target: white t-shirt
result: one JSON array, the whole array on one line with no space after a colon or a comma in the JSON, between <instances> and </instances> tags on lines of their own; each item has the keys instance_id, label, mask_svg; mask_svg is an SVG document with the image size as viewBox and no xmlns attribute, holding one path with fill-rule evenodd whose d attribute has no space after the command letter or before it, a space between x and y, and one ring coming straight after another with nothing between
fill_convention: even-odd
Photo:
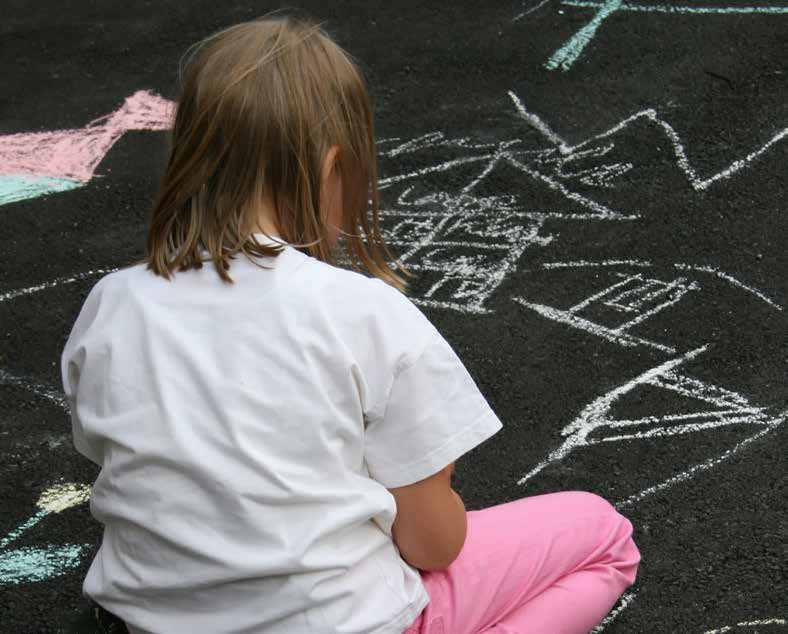
<instances>
[{"instance_id":1,"label":"white t-shirt","mask_svg":"<svg viewBox=\"0 0 788 634\"><path fill-rule=\"evenodd\" d=\"M166 281L138 264L104 276L90 289L61 356L62 378L71 413L75 449L101 467L90 498L90 513L104 525L103 541L84 579L83 592L143 634L216 634L403 633L429 602L419 571L403 561L390 535L397 504L387 489L407 485L431 476L503 428L455 352L422 312L401 292L376 278L326 264L283 242L284 250L275 258L252 258L272 269L261 269L240 253L230 264L231 286L220 280L211 261Z\"/></svg>"}]
</instances>

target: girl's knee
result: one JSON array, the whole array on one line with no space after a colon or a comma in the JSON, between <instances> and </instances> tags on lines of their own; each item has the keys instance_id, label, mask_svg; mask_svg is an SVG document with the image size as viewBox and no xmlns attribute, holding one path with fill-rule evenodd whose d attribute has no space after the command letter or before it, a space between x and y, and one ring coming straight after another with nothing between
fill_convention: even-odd
<instances>
[{"instance_id":1,"label":"girl's knee","mask_svg":"<svg viewBox=\"0 0 788 634\"><path fill-rule=\"evenodd\" d=\"M574 495L573 504L580 515L600 515L609 517L613 520L614 530L622 539L630 539L633 532L633 526L630 520L619 512L607 499L597 494L586 491L572 491L567 493Z\"/></svg>"},{"instance_id":2,"label":"girl's knee","mask_svg":"<svg viewBox=\"0 0 788 634\"><path fill-rule=\"evenodd\" d=\"M587 491L579 491L566 491L562 493L571 499L571 504L573 509L580 514L595 515L599 514L601 515L618 514L618 512L612 504L605 498L597 494Z\"/></svg>"}]
</instances>

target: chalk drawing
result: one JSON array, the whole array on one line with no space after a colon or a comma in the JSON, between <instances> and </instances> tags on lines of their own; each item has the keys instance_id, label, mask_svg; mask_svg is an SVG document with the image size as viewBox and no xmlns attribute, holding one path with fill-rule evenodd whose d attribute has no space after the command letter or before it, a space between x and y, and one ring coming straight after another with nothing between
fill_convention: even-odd
<instances>
[{"instance_id":1,"label":"chalk drawing","mask_svg":"<svg viewBox=\"0 0 788 634\"><path fill-rule=\"evenodd\" d=\"M583 330L623 346L646 345L671 354L677 352L674 347L648 340L626 332L628 330L676 303L687 293L692 290L699 290L697 283L693 281L689 282L683 277L666 282L653 278L644 278L640 273L631 275L616 274L624 279L596 292L568 309L564 310L526 301L521 298L514 298L525 306L552 320ZM595 304L602 304L619 312L627 313L627 320L612 326L601 325L583 317L580 313L589 307L593 308Z\"/></svg>"},{"instance_id":2,"label":"chalk drawing","mask_svg":"<svg viewBox=\"0 0 788 634\"><path fill-rule=\"evenodd\" d=\"M415 270L423 272L431 286L422 296L412 298L415 303L436 307L451 308L468 313L485 313L484 302L501 283L526 248L532 244L547 245L552 238L538 236L543 221L529 219L526 214L517 211L513 197L478 197L462 193L454 195L442 191L417 198L409 198L412 190L408 187L398 198L395 209L381 209L381 217L387 220L386 241L393 246L404 247L399 260Z\"/></svg>"},{"instance_id":3,"label":"chalk drawing","mask_svg":"<svg viewBox=\"0 0 788 634\"><path fill-rule=\"evenodd\" d=\"M597 634L603 631L607 625L618 617L622 611L630 605L636 596L636 592L625 592L620 598L617 606L595 627L591 630L589 634Z\"/></svg>"},{"instance_id":4,"label":"chalk drawing","mask_svg":"<svg viewBox=\"0 0 788 634\"><path fill-rule=\"evenodd\" d=\"M535 150L522 150L514 147L522 143L522 139L513 139L493 144L476 145L469 143L468 138L446 139L442 132L432 132L380 153L383 158L390 158L405 153L412 154L419 151L446 148L458 148L475 151L470 155L433 164L420 169L385 177L379 180L379 189L384 190L396 183L416 180L428 175L446 172L475 163L482 163L482 169L463 186L462 193L469 193L497 168L505 165L513 167L529 178L535 180L562 195L571 202L585 207L590 217L601 219L629 220L639 217L614 210L568 187L566 181L576 180L588 185L591 178L609 185L611 178L627 170L632 166L617 164L603 165L580 174L562 172L564 165L570 161L579 158L558 156L555 148ZM603 156L611 148L595 148L589 151L596 156ZM566 217L576 217L572 212L558 212L555 216Z\"/></svg>"},{"instance_id":5,"label":"chalk drawing","mask_svg":"<svg viewBox=\"0 0 788 634\"><path fill-rule=\"evenodd\" d=\"M682 270L709 273L731 284L752 294L778 311L783 312L784 308L768 297L765 293L745 284L734 277L711 266L674 263L672 267ZM627 266L649 268L655 266L651 262L642 260L611 260L597 261L577 260L579 261L555 262L543 263L540 268L547 269L597 267L610 267Z\"/></svg>"},{"instance_id":6,"label":"chalk drawing","mask_svg":"<svg viewBox=\"0 0 788 634\"><path fill-rule=\"evenodd\" d=\"M786 620L782 618L771 618L767 619L750 621L743 621L733 625L727 625L717 629L706 630L703 634L723 634L726 632L732 631L739 628L747 628L766 625L786 625Z\"/></svg>"},{"instance_id":7,"label":"chalk drawing","mask_svg":"<svg viewBox=\"0 0 788 634\"><path fill-rule=\"evenodd\" d=\"M774 308L782 312L784 308L777 304L760 291L739 281L732 276L709 266L703 266L675 263L674 266L679 269L695 271L713 274L737 287L741 288L754 295Z\"/></svg>"},{"instance_id":8,"label":"chalk drawing","mask_svg":"<svg viewBox=\"0 0 788 634\"><path fill-rule=\"evenodd\" d=\"M619 11L707 15L756 14L768 14L775 15L788 13L788 6L725 6L719 7L705 6L642 5L620 0L591 1L587 0L561 0L560 5L595 10L593 18L556 50L545 64L545 68L552 70L560 67L564 71L569 70L595 36L602 23ZM526 15L521 13L513 21Z\"/></svg>"},{"instance_id":9,"label":"chalk drawing","mask_svg":"<svg viewBox=\"0 0 788 634\"><path fill-rule=\"evenodd\" d=\"M516 483L523 485L549 465L564 459L573 451L602 443L664 437L700 432L732 425L760 426L759 434L748 439L719 458L707 463L706 468L713 466L748 442L776 428L784 422L787 413L771 414L768 408L754 405L741 394L677 371L679 366L697 357L708 349L707 344L659 364L597 398L585 407L575 419L561 430L561 435L567 437L563 444L552 452ZM667 391L684 399L688 411L629 419L615 419L610 414L612 407L624 396L642 388L656 388ZM677 476L655 487L651 487L619 503L624 506L688 477L704 468L697 465L685 473L686 477ZM702 411L697 411L698 402L705 406Z\"/></svg>"},{"instance_id":10,"label":"chalk drawing","mask_svg":"<svg viewBox=\"0 0 788 634\"><path fill-rule=\"evenodd\" d=\"M111 114L95 119L82 128L30 133L20 133L0 136L0 205L84 186L93 178L95 169L118 139L126 132L132 130L163 130L170 127L174 103L149 91L141 90L126 98L122 106Z\"/></svg>"},{"instance_id":11,"label":"chalk drawing","mask_svg":"<svg viewBox=\"0 0 788 634\"><path fill-rule=\"evenodd\" d=\"M676 164L680 168L696 191L703 191L718 180L726 179L743 169L777 143L788 137L788 127L779 130L763 145L743 158L735 160L726 168L704 179L700 177L690 163L680 136L670 124L659 117L654 109L642 110L622 120L603 132L594 135L575 145L570 145L550 128L539 116L527 110L515 93L508 91L520 116L552 143L564 158L563 165L569 157L576 158L579 150L594 142L606 139L620 132L639 120L644 119L654 124L663 132L670 142L676 159ZM607 171L620 171L631 164L604 166Z\"/></svg>"},{"instance_id":12,"label":"chalk drawing","mask_svg":"<svg viewBox=\"0 0 788 634\"><path fill-rule=\"evenodd\" d=\"M738 443L718 456L706 460L682 472L625 499L615 502L614 506L619 510L625 507L630 506L648 496L690 479L700 473L715 467L735 454L748 445L774 431L788 418L788 410L772 419L765 428Z\"/></svg>"},{"instance_id":13,"label":"chalk drawing","mask_svg":"<svg viewBox=\"0 0 788 634\"><path fill-rule=\"evenodd\" d=\"M720 455L706 460L641 491L615 502L615 506L620 509L717 466L745 447L777 429L788 416L788 411L780 411L753 403L744 395L708 381L703 381L678 371L677 367L704 352L708 345L679 353L674 342L658 342L635 336L629 329L668 310L682 299L701 290L700 284L683 276L669 275L665 278L645 275L641 269L658 268L651 261L637 259L593 261L583 260L541 263L538 268L546 271L580 268L627 268L627 273L614 272L603 288L589 290L586 297L567 308L548 306L518 297L512 299L547 318L584 331L623 347L646 346L671 355L679 354L592 401L561 433L567 439L517 483L525 483L550 464L564 459L575 450L604 443L663 438L690 433L707 432L736 425L755 427L757 431ZM654 388L663 390L669 402L679 402L677 409L669 414L650 415L633 418L613 418L610 413L615 403L623 397ZM662 269L711 275L738 289L743 290L782 314L784 308L761 291L711 266L675 263L660 265ZM596 309L597 319L592 320L582 313ZM671 314L666 314L661 323L672 323Z\"/></svg>"},{"instance_id":14,"label":"chalk drawing","mask_svg":"<svg viewBox=\"0 0 788 634\"><path fill-rule=\"evenodd\" d=\"M574 189L572 183L603 190L615 187L618 178L632 168L631 163L603 162L615 145L613 136L641 117L656 123L671 141L677 164L696 190L704 190L714 182L737 173L788 133L786 128L760 148L708 178L700 178L690 164L678 134L652 110L644 110L575 145L569 144L526 106L512 91L508 92L517 113L544 137L548 147L525 149L521 138L479 144L468 138L449 139L441 132L431 132L405 141L397 137L380 140L381 157L388 159L445 149L462 150L463 156L438 162L416 170L389 175L379 181L382 191L400 183L408 188L397 197L397 206L384 211L384 236L391 223L390 240L409 249L400 260L436 279L424 296L413 299L420 304L473 313L488 312L483 303L516 265L518 258L528 246L548 244L552 237L538 235L545 219L636 220L640 215L625 213ZM81 183L89 181L98 162L125 129L163 129L169 125L171 103L144 90L129 97L121 109L88 125L85 129L0 137L0 173L26 171L50 178L68 178ZM473 190L502 165L515 168L529 180L537 181L565 197L569 203L586 210L526 210L514 195L478 197ZM459 193L437 192L405 202L414 185L428 176L479 164L479 170L467 178ZM477 223L481 219L489 223L495 214L501 214L508 227L505 233L485 235ZM453 240L444 233L457 233L470 222L477 222L471 240ZM571 170L574 161L600 158L601 164L581 170ZM445 256L449 246L463 246L468 252L457 258ZM34 289L21 289L0 295L1 302ZM405 232L419 248L412 249L401 236ZM441 207L442 219L436 217L435 207ZM65 283L71 280L55 280L47 284Z\"/></svg>"},{"instance_id":15,"label":"chalk drawing","mask_svg":"<svg viewBox=\"0 0 788 634\"><path fill-rule=\"evenodd\" d=\"M554 237L539 234L546 219L634 221L641 215L617 209L588 192L588 188L602 192L616 187L619 178L633 168L633 164L608 159L618 142L617 137L639 121L649 123L668 139L676 164L695 191L705 191L718 182L732 177L788 136L788 127L778 131L763 145L713 174L701 176L691 164L681 138L674 128L652 109L642 110L574 144L568 142L540 117L529 110L514 92L509 92L516 114L540 134L543 144L526 148L524 138L513 138L490 142L477 142L467 137L449 138L437 130L411 138L391 137L379 141L381 165L392 164L379 181L382 192L401 186L399 197L381 209L381 224L386 240L407 249L400 261L415 269L442 275L424 296L413 297L415 303L473 313L489 312L484 305L494 289L515 269L519 257L529 246L545 244ZM522 175L525 182L534 181L563 196L569 205L582 209L533 210L527 208L528 201L514 192L522 185L515 182L509 191L499 196L482 196L477 194L480 184L504 167ZM481 231L477 231L472 246L468 240L461 245L475 250L474 254L455 259L443 248L430 249L432 242L446 248L451 241L440 235L445 227L456 227L453 221L465 222L474 217L490 222L497 212L509 223L507 238L488 236L502 255L502 266L493 274L492 246ZM435 176L437 181L450 180L457 188L450 193L439 185L439 192L416 196L412 192L418 187L429 192L429 184ZM396 171L397 161L401 156L427 163L420 168ZM740 284L731 276L711 268L695 266L692 270L704 270L734 284ZM608 334L621 342L640 343L637 337L623 331ZM520 220L525 241L516 249L516 220ZM580 161L599 160L598 165L578 170L573 167ZM754 288L740 285L775 307L779 306ZM578 315L562 315L578 326L584 323ZM667 352L673 348L651 341L652 346ZM616 263L632 263L636 260L617 260ZM580 185L585 187L582 193L576 187Z\"/></svg>"},{"instance_id":16,"label":"chalk drawing","mask_svg":"<svg viewBox=\"0 0 788 634\"><path fill-rule=\"evenodd\" d=\"M11 550L7 546L51 514L59 513L89 500L91 488L86 485L71 483L52 485L42 492L36 504L40 511L0 540L0 586L28 582L41 581L61 575L78 566L82 555L92 549L92 544L71 544L63 546L48 545L44 548L25 547Z\"/></svg>"}]
</instances>

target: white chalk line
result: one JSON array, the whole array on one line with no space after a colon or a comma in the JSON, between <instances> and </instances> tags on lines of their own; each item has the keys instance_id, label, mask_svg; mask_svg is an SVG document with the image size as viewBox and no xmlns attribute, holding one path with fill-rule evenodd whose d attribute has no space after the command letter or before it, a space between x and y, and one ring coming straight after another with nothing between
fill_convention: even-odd
<instances>
[{"instance_id":1,"label":"white chalk line","mask_svg":"<svg viewBox=\"0 0 788 634\"><path fill-rule=\"evenodd\" d=\"M644 305L667 294L676 287L676 284L682 284L686 281L685 278L681 278L670 283L665 283L660 280L652 279L645 280L642 286L622 291L619 295L604 302L605 305L624 312L640 312ZM686 288L690 290L697 290L697 285L693 282ZM629 276L622 274L616 275L629 279ZM656 290L650 291L651 287ZM634 298L631 300L627 299L630 297Z\"/></svg>"},{"instance_id":2,"label":"white chalk line","mask_svg":"<svg viewBox=\"0 0 788 634\"><path fill-rule=\"evenodd\" d=\"M720 418L729 414L758 414L766 411L767 408L761 407L748 407L743 408L715 410L691 413L657 416L649 416L636 419L617 419L608 423L609 428L615 428L660 423L665 421L678 420L689 420L710 417L715 418Z\"/></svg>"},{"instance_id":3,"label":"white chalk line","mask_svg":"<svg viewBox=\"0 0 788 634\"><path fill-rule=\"evenodd\" d=\"M677 263L674 267L682 269L714 274L718 277L728 282L753 294L763 301L782 312L784 308L777 304L763 293L760 291L741 282L732 276L709 266L690 265Z\"/></svg>"},{"instance_id":4,"label":"white chalk line","mask_svg":"<svg viewBox=\"0 0 788 634\"><path fill-rule=\"evenodd\" d=\"M568 312L575 313L589 305L595 301L597 301L610 294L615 290L623 286L628 285L634 280L641 280L642 278L639 273L628 277L622 281L612 285L590 296L568 309Z\"/></svg>"},{"instance_id":5,"label":"white chalk line","mask_svg":"<svg viewBox=\"0 0 788 634\"><path fill-rule=\"evenodd\" d=\"M547 175L532 169L510 156L507 156L507 162L535 179L543 182L551 189L557 191L567 198L598 213L598 217L612 220L621 220L627 218L625 214L610 208L569 189L561 183Z\"/></svg>"},{"instance_id":6,"label":"white chalk line","mask_svg":"<svg viewBox=\"0 0 788 634\"><path fill-rule=\"evenodd\" d=\"M730 624L722 627L723 628L707 630L702 634L723 634L730 631L735 627L737 628L742 627L752 627L762 625L786 625L786 620L782 618L771 618L767 619L750 621L743 621L731 626Z\"/></svg>"},{"instance_id":7,"label":"white chalk line","mask_svg":"<svg viewBox=\"0 0 788 634\"><path fill-rule=\"evenodd\" d=\"M70 277L64 277L56 278L48 282L29 287L10 291L0 294L0 303L12 299L37 292L43 290L56 287L56 286L82 280L89 277L105 273L110 273L119 270L119 268L111 268L107 269L99 269L87 271Z\"/></svg>"},{"instance_id":8,"label":"white chalk line","mask_svg":"<svg viewBox=\"0 0 788 634\"><path fill-rule=\"evenodd\" d=\"M709 403L719 408L730 407L742 408L748 405L749 401L741 395L726 389L683 375L678 374L672 371L668 371L653 380L655 386L665 389Z\"/></svg>"},{"instance_id":9,"label":"white chalk line","mask_svg":"<svg viewBox=\"0 0 788 634\"><path fill-rule=\"evenodd\" d=\"M629 606L638 594L634 592L625 592L619 599L620 604L614 609L596 626L591 630L589 634L597 634L603 631L605 627L619 616L621 612Z\"/></svg>"},{"instance_id":10,"label":"white chalk line","mask_svg":"<svg viewBox=\"0 0 788 634\"><path fill-rule=\"evenodd\" d=\"M659 117L655 109L648 109L637 112L602 132L592 136L575 145L570 145L547 125L539 116L528 111L515 93L511 89L508 93L519 115L556 147L562 155L571 155L581 148L595 141L606 138L620 131L639 119L644 118L659 126L671 143L678 167L683 171L695 191L704 191L713 183L719 180L728 178L745 167L775 144L788 136L788 128L779 129L765 144L742 159L735 160L729 166L705 179L700 178L690 163L680 137L671 125Z\"/></svg>"},{"instance_id":11,"label":"white chalk line","mask_svg":"<svg viewBox=\"0 0 788 634\"><path fill-rule=\"evenodd\" d=\"M517 15L513 18L512 22L516 21L536 11L546 5L551 0L542 0L541 2L529 9Z\"/></svg>"},{"instance_id":12,"label":"white chalk line","mask_svg":"<svg viewBox=\"0 0 788 634\"><path fill-rule=\"evenodd\" d=\"M597 439L586 440L585 445L587 446L616 441L641 439L664 436L674 436L703 431L716 428L738 424L751 424L754 422L759 422L765 417L761 416L756 417L752 416L741 416L735 417L724 418L720 420L703 423L697 423L690 425L680 425L669 427L658 427L647 431L630 434L625 434Z\"/></svg>"},{"instance_id":13,"label":"white chalk line","mask_svg":"<svg viewBox=\"0 0 788 634\"><path fill-rule=\"evenodd\" d=\"M629 334L613 330L579 316L571 312L540 304L529 302L521 297L512 297L513 300L556 322L571 326L625 347L631 347L639 345L645 345L673 355L677 349L662 344Z\"/></svg>"},{"instance_id":14,"label":"white chalk line","mask_svg":"<svg viewBox=\"0 0 788 634\"><path fill-rule=\"evenodd\" d=\"M544 263L539 266L544 269L576 268L589 267L630 266L636 266L648 268L655 265L648 261L640 260L622 259L618 260L592 261L584 260L562 262L554 262Z\"/></svg>"},{"instance_id":15,"label":"white chalk line","mask_svg":"<svg viewBox=\"0 0 788 634\"><path fill-rule=\"evenodd\" d=\"M565 268L604 267L630 266L647 268L656 267L655 263L645 260L632 260L623 259L619 260L590 261L586 260L541 263L540 268L547 270ZM747 285L730 275L709 266L694 265L679 263L673 263L674 267L681 270L689 270L712 274L723 280L752 294L779 311L784 311L783 307L757 289Z\"/></svg>"},{"instance_id":16,"label":"white chalk line","mask_svg":"<svg viewBox=\"0 0 788 634\"><path fill-rule=\"evenodd\" d=\"M6 385L20 387L39 396L48 400L68 412L69 408L67 401L64 394L44 385L28 379L11 374L6 370L0 367L0 385Z\"/></svg>"},{"instance_id":17,"label":"white chalk line","mask_svg":"<svg viewBox=\"0 0 788 634\"><path fill-rule=\"evenodd\" d=\"M784 413L769 423L767 427L737 444L722 454L698 464L685 471L662 482L614 504L618 510L641 500L646 497L670 487L676 484L690 479L700 472L711 469L730 457L747 445L773 431L782 424L788 414Z\"/></svg>"},{"instance_id":18,"label":"white chalk line","mask_svg":"<svg viewBox=\"0 0 788 634\"><path fill-rule=\"evenodd\" d=\"M627 330L642 322L668 307L677 303L690 290L699 290L698 286L693 283L686 287L680 286L677 293L672 297L664 302L655 306L649 310L641 313L636 317L612 330L620 334L625 330ZM679 278L681 281L685 278Z\"/></svg>"}]
</instances>

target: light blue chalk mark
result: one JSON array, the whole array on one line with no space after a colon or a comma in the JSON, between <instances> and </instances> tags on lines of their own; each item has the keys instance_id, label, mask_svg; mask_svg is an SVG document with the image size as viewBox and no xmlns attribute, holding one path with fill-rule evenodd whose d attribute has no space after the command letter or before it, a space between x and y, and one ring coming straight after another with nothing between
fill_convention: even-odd
<instances>
[{"instance_id":1,"label":"light blue chalk mark","mask_svg":"<svg viewBox=\"0 0 788 634\"><path fill-rule=\"evenodd\" d=\"M592 20L571 37L566 43L553 54L545 65L546 69L553 70L560 66L564 71L568 70L578 58L588 44L594 37L597 30L604 20L617 11L653 12L660 13L693 14L788 14L788 6L697 7L687 6L655 5L642 5L626 3L621 0L608 0L604 2L589 0L562 0L561 5L583 8L598 9Z\"/></svg>"},{"instance_id":2,"label":"light blue chalk mark","mask_svg":"<svg viewBox=\"0 0 788 634\"><path fill-rule=\"evenodd\" d=\"M545 65L549 70L553 70L559 66L565 71L569 69L595 35L597 30L604 20L617 11L622 4L622 0L608 0L599 6L599 9L592 20L578 31L567 43L555 52Z\"/></svg>"},{"instance_id":3,"label":"light blue chalk mark","mask_svg":"<svg viewBox=\"0 0 788 634\"><path fill-rule=\"evenodd\" d=\"M0 205L7 204L18 201L38 197L46 194L65 191L81 187L85 184L79 180L46 176L6 175L0 175Z\"/></svg>"},{"instance_id":4,"label":"light blue chalk mark","mask_svg":"<svg viewBox=\"0 0 788 634\"><path fill-rule=\"evenodd\" d=\"M693 14L753 14L757 13L768 14L788 14L788 6L778 7L769 6L759 7L705 7L658 5L643 5L623 3L620 7L621 11L651 12ZM586 8L599 8L603 6L603 2L583 0L563 0L562 5Z\"/></svg>"},{"instance_id":5,"label":"light blue chalk mark","mask_svg":"<svg viewBox=\"0 0 788 634\"><path fill-rule=\"evenodd\" d=\"M90 544L69 544L61 547L51 546L44 548L35 548L25 547L0 554L0 586L30 582L38 582L62 575L80 564L82 553L91 548Z\"/></svg>"},{"instance_id":6,"label":"light blue chalk mark","mask_svg":"<svg viewBox=\"0 0 788 634\"><path fill-rule=\"evenodd\" d=\"M46 510L41 510L34 515L16 529L7 534L0 542L0 549L4 549L8 544L18 538L22 534L30 529L45 517L51 513Z\"/></svg>"}]
</instances>

